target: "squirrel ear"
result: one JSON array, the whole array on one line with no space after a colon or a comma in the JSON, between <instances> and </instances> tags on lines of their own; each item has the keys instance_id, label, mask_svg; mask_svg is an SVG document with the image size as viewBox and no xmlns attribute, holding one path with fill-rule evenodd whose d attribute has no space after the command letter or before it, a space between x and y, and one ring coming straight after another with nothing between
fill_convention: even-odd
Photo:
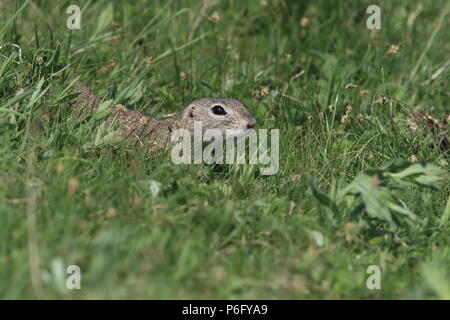
<instances>
[{"instance_id":1,"label":"squirrel ear","mask_svg":"<svg viewBox=\"0 0 450 320\"><path fill-rule=\"evenodd\" d=\"M195 107L190 105L183 111L182 116L183 119L187 119L194 118L194 109Z\"/></svg>"}]
</instances>

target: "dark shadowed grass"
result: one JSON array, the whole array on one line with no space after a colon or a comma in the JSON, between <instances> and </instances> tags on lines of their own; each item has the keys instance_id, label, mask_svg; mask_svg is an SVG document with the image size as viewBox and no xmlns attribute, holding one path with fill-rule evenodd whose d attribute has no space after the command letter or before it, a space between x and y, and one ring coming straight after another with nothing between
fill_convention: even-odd
<instances>
[{"instance_id":1,"label":"dark shadowed grass","mask_svg":"<svg viewBox=\"0 0 450 320\"><path fill-rule=\"evenodd\" d=\"M235 299L362 298L450 298L449 203L449 153L443 150L426 124L417 120L417 130L411 130L411 111L424 110L441 121L449 115L449 4L445 1L382 1L382 29L377 32L366 29L366 8L372 1L260 1L221 1L205 10L204 18L200 17L202 1L180 1L78 1L82 10L81 30L66 29L66 8L77 1L0 1L0 55L0 290L1 298L200 298ZM81 121L68 107L70 81L78 76L100 96L156 116L180 111L191 100L209 95L240 98L257 120L257 128L280 128L280 170L275 176L260 176L256 166L173 165L165 152L151 153L123 144L97 143L97 120ZM311 193L307 177L314 176L319 189L333 197L365 168L382 168L395 159L415 159L440 167L446 175L440 189L411 187L391 191L419 217L417 225L402 225L393 232L382 221L366 228L365 216L351 217L352 206L339 204L340 217L321 205ZM65 287L67 265L79 265L82 273L81 290L70 291ZM367 290L368 265L379 265L382 273L381 290Z\"/></svg>"}]
</instances>

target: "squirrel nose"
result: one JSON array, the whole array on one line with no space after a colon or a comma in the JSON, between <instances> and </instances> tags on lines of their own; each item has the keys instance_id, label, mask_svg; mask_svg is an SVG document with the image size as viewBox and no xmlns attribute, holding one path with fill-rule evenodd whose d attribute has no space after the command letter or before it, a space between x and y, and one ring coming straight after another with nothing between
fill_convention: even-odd
<instances>
[{"instance_id":1,"label":"squirrel nose","mask_svg":"<svg viewBox=\"0 0 450 320\"><path fill-rule=\"evenodd\" d=\"M251 128L255 127L256 123L256 121L253 117L247 124L247 129L251 129Z\"/></svg>"}]
</instances>

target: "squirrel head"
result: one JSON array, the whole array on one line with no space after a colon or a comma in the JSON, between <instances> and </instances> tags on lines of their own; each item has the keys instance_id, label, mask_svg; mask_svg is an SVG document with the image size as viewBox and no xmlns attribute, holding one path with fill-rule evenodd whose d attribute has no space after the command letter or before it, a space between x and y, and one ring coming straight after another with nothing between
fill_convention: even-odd
<instances>
[{"instance_id":1,"label":"squirrel head","mask_svg":"<svg viewBox=\"0 0 450 320\"><path fill-rule=\"evenodd\" d=\"M182 119L189 121L202 121L202 125L203 129L218 129L225 135L227 129L236 132L240 132L243 134L248 130L254 127L257 121L250 114L241 102L235 99L227 98L203 98L192 101L181 114Z\"/></svg>"}]
</instances>

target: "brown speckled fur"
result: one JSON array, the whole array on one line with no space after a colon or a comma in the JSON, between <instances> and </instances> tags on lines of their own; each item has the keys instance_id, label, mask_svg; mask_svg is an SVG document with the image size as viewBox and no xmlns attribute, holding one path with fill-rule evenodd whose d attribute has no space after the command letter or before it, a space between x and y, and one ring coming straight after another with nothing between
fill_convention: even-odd
<instances>
[{"instance_id":1,"label":"brown speckled fur","mask_svg":"<svg viewBox=\"0 0 450 320\"><path fill-rule=\"evenodd\" d=\"M153 119L146 114L139 111L127 108L120 104L112 105L108 107L112 111L106 120L110 124L117 123L119 132L116 140L123 140L152 149L156 147L170 148L169 139L171 131L178 128L184 128L193 133L193 120L203 121L204 129L210 128L221 129L224 133L226 129L246 128L248 123L255 123L254 119L240 102L234 99L220 98L205 98L192 101L181 113L172 116L168 116ZM93 93L81 82L77 82L76 88L72 92L81 94L71 102L72 108L81 114L90 114L96 111L102 100ZM227 116L217 116L210 114L211 105L219 104L228 110Z\"/></svg>"}]
</instances>

